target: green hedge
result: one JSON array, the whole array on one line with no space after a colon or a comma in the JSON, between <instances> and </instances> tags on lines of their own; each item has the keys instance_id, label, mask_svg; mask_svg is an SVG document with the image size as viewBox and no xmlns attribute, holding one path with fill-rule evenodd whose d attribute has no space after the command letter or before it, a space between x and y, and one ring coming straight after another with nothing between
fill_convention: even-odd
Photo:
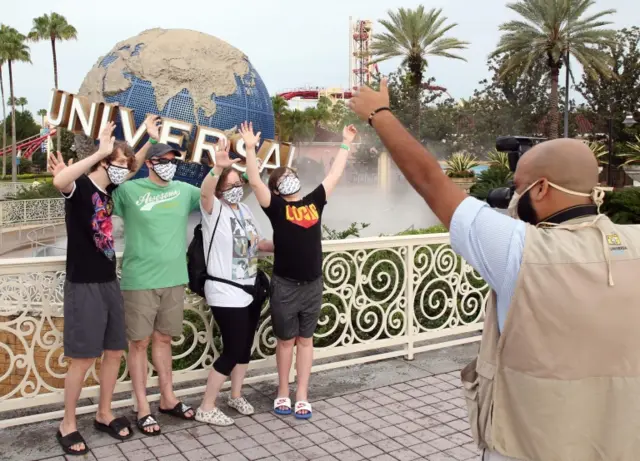
<instances>
[{"instance_id":1,"label":"green hedge","mask_svg":"<svg viewBox=\"0 0 640 461\"><path fill-rule=\"evenodd\" d=\"M620 224L640 224L640 187L631 187L629 188L619 189L606 194L605 201L601 211L607 214L613 222Z\"/></svg>"}]
</instances>

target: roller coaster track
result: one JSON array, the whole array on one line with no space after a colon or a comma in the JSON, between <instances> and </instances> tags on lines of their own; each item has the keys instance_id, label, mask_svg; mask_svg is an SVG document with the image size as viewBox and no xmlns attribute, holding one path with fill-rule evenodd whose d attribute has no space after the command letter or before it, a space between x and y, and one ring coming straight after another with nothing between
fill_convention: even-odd
<instances>
[{"instance_id":1,"label":"roller coaster track","mask_svg":"<svg viewBox=\"0 0 640 461\"><path fill-rule=\"evenodd\" d=\"M16 146L16 150L21 153L21 158L30 158L36 150L41 147L42 143L46 141L50 137L56 135L56 130L55 128L44 134L38 134L22 140L18 142ZM12 146L8 146L4 149L0 149L0 157L6 154L11 156L12 150Z\"/></svg>"}]
</instances>

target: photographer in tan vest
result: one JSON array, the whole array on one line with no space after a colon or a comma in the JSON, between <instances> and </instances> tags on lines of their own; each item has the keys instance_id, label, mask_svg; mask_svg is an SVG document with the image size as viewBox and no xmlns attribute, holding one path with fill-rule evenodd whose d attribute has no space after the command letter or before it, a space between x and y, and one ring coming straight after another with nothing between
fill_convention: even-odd
<instances>
[{"instance_id":1,"label":"photographer in tan vest","mask_svg":"<svg viewBox=\"0 0 640 461\"><path fill-rule=\"evenodd\" d=\"M640 226L618 226L598 212L605 193L597 187L598 165L591 151L580 140L560 139L538 144L521 157L514 177L515 191L507 216L466 195L445 175L436 159L408 133L390 111L386 81L382 81L380 93L363 87L350 102L351 109L373 126L400 169L444 225L450 228L452 248L478 271L493 290L486 308L483 337L478 358L461 371L472 433L483 452L482 460L565 461L634 461L640 458L640 290Z\"/></svg>"}]
</instances>

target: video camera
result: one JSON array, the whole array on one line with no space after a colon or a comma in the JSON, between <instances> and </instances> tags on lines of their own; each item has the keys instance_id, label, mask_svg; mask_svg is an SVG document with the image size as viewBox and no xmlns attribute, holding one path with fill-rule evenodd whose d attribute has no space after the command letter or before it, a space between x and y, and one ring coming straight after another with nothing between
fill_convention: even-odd
<instances>
[{"instance_id":1,"label":"video camera","mask_svg":"<svg viewBox=\"0 0 640 461\"><path fill-rule=\"evenodd\" d=\"M509 167L511 172L515 173L519 159L529 150L537 144L546 141L546 138L541 138L518 136L499 136L496 141L496 150L500 152L504 152L508 154ZM512 182L509 187L503 187L490 190L487 198L487 202L492 208L507 209L515 190L515 186Z\"/></svg>"}]
</instances>

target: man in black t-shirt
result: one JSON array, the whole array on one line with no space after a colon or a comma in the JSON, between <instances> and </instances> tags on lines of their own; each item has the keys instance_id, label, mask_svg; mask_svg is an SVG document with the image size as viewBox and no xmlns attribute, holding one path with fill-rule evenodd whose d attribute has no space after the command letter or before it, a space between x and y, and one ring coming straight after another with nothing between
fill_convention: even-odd
<instances>
[{"instance_id":1,"label":"man in black t-shirt","mask_svg":"<svg viewBox=\"0 0 640 461\"><path fill-rule=\"evenodd\" d=\"M99 148L94 154L74 164L65 165L60 154L49 157L49 170L54 176L53 185L66 197L65 216L68 239L64 296L64 355L72 359L65 378L65 413L56 437L66 454L81 455L89 451L83 438L77 430L76 407L87 371L98 357L102 357L100 372L100 399L94 423L95 428L119 440L127 439L133 435L127 417L115 418L111 410L111 400L119 372L122 355L127 345L125 329L123 300L116 274L116 258L112 233L112 218L113 204L111 193L115 187L133 176L144 159L149 143L135 157L130 146L112 137L116 125L109 122L100 135ZM152 116L145 121L150 136L157 136L159 119Z\"/></svg>"},{"instance_id":2,"label":"man in black t-shirt","mask_svg":"<svg viewBox=\"0 0 640 461\"><path fill-rule=\"evenodd\" d=\"M323 285L322 278L322 235L321 216L328 197L336 187L344 171L351 145L357 133L352 125L343 129L343 142L326 178L315 190L305 196L300 194L301 185L298 176L292 169L284 167L276 168L271 175L267 186L261 181L255 150L261 133L254 134L252 125L245 122L240 131L245 142L247 171L249 182L259 203L269 218L273 227L274 261L270 301L273 329L277 339L276 355L279 379L278 395L274 402L274 412L280 415L287 415L292 413L288 379L293 357L293 347L297 348L296 364L297 380L296 402L294 412L297 419L308 419L313 415L308 399L308 389L313 357L313 337L322 306Z\"/></svg>"}]
</instances>

